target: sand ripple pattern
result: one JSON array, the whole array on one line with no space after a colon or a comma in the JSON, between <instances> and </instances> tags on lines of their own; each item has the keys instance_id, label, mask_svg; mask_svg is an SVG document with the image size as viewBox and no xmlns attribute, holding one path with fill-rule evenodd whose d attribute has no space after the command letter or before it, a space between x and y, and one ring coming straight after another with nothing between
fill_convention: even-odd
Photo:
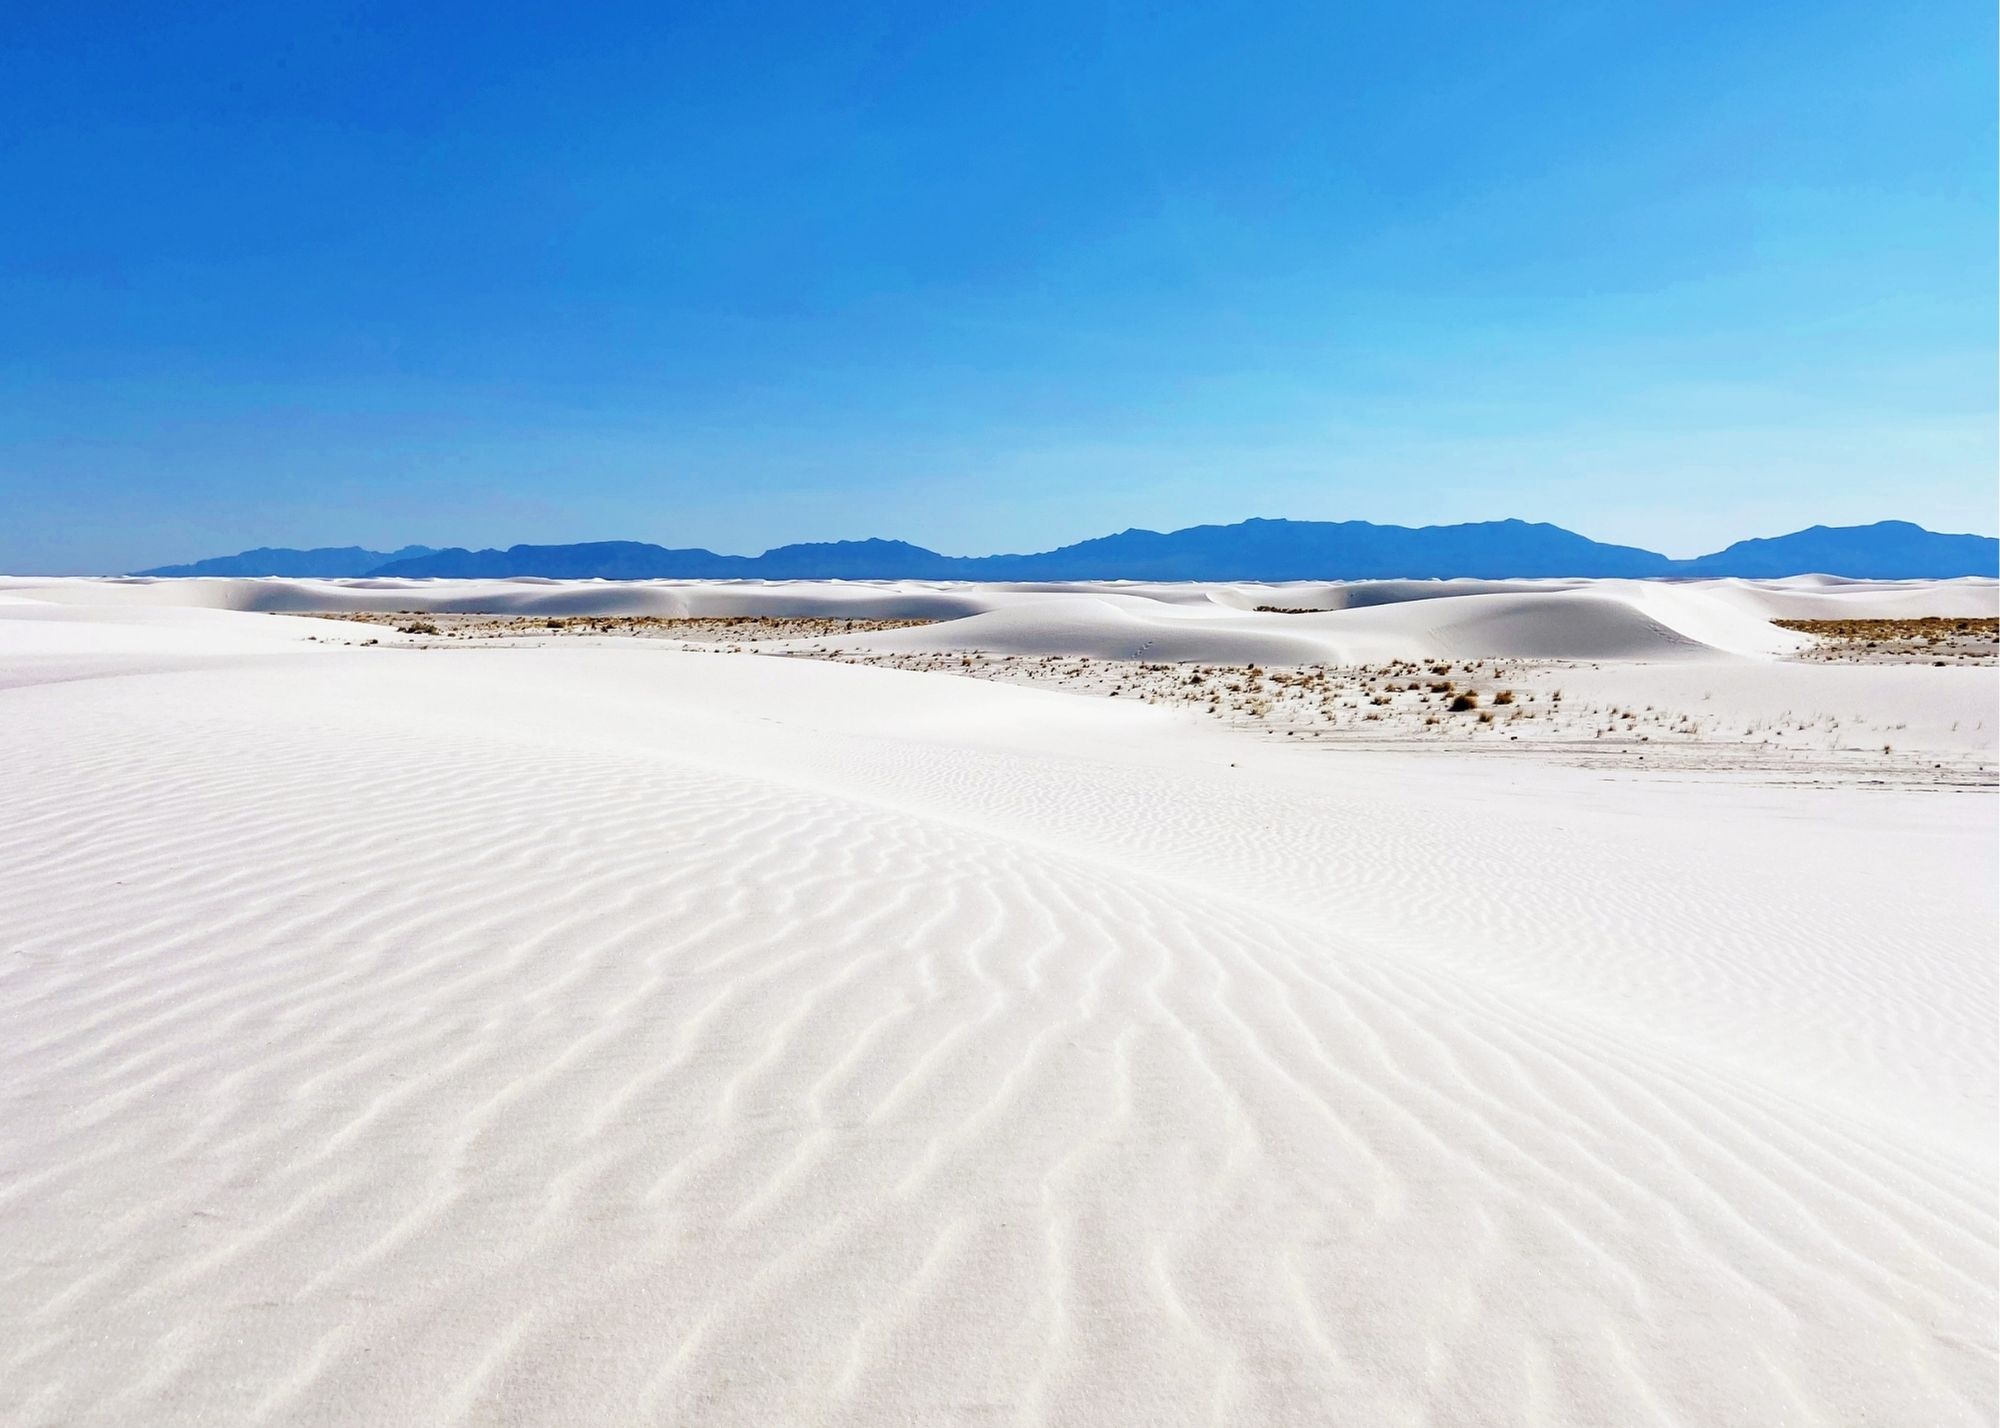
<instances>
[{"instance_id":1,"label":"sand ripple pattern","mask_svg":"<svg viewBox=\"0 0 2000 1428\"><path fill-rule=\"evenodd\" d=\"M1037 776L915 743L896 799L837 795L804 779L727 767L681 737L614 749L478 719L427 721L302 677L213 672L0 692L0 1097L0 1422L53 1423L1970 1424L1993 1421L1995 1245L1991 1173L1980 1161L1606 1023L1504 979L1459 975L1299 896L1240 897L1185 875L1149 845L1067 848L924 812L907 787ZM1013 801L1116 801L1070 766ZM785 679L894 677L787 662ZM1227 839L1286 841L1238 820Z\"/></svg>"}]
</instances>

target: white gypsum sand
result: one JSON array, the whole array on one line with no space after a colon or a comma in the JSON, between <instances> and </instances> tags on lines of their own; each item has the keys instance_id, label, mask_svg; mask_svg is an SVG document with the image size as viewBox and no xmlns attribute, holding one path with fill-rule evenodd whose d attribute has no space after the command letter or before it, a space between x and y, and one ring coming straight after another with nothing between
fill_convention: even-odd
<instances>
[{"instance_id":1,"label":"white gypsum sand","mask_svg":"<svg viewBox=\"0 0 2000 1428\"><path fill-rule=\"evenodd\" d=\"M1008 587L876 584L0 581L0 1060L0 1422L53 1423L1991 1423L1995 1415L1995 669L1807 664L1774 619L1992 614L1994 582ZM1415 715L1288 738L1137 691L1136 665L1286 668L1443 661L1490 701L1496 663L1517 688L1587 705L1721 710L1657 769L1506 738L1501 721L1446 744ZM443 637L299 616L328 609L939 620L706 651L676 639ZM1022 663L1114 661L1122 697L1093 675L1041 680ZM1792 720L1787 761L1739 731ZM950 678L975 649L993 678Z\"/></svg>"}]
</instances>

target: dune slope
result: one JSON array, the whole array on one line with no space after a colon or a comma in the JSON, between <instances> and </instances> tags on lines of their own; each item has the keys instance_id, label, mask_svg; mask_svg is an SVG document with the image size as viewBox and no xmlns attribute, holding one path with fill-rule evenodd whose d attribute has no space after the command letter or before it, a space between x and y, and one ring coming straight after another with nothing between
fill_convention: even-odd
<instances>
[{"instance_id":1,"label":"dune slope","mask_svg":"<svg viewBox=\"0 0 2000 1428\"><path fill-rule=\"evenodd\" d=\"M268 617L194 611L168 654L78 620L0 620L0 657L22 671L0 694L4 929L0 950L0 1420L11 1423L1225 1423L1990 1422L1994 1412L1993 816L1990 796L1615 782L1569 770L1436 768L1408 756L1327 756L1196 728L1160 710L889 670L647 647L489 650L279 648ZM85 665L63 666L51 630L90 645Z\"/></svg>"}]
</instances>

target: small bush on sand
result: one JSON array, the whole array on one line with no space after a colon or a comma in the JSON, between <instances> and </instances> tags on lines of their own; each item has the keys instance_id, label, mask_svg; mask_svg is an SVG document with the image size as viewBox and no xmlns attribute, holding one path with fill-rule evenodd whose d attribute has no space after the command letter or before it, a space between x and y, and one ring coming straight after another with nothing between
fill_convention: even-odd
<instances>
[{"instance_id":1,"label":"small bush on sand","mask_svg":"<svg viewBox=\"0 0 2000 1428\"><path fill-rule=\"evenodd\" d=\"M1515 693L1509 689L1503 689L1495 693L1492 702L1496 705L1508 705L1515 702Z\"/></svg>"},{"instance_id":2,"label":"small bush on sand","mask_svg":"<svg viewBox=\"0 0 2000 1428\"><path fill-rule=\"evenodd\" d=\"M1462 712L1474 709L1477 705L1477 695L1469 690L1457 694L1453 699L1449 707L1452 712Z\"/></svg>"}]
</instances>

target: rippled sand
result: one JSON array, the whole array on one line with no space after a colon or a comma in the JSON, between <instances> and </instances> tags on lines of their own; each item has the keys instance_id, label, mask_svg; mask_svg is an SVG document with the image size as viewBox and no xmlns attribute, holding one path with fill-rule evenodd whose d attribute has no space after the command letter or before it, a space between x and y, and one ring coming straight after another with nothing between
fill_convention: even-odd
<instances>
[{"instance_id":1,"label":"rippled sand","mask_svg":"<svg viewBox=\"0 0 2000 1428\"><path fill-rule=\"evenodd\" d=\"M0 600L0 1420L9 1424L432 1423L1991 1423L1995 1412L1995 806L1991 791L1796 785L1288 744L1130 702L841 663L575 642L539 648L328 647L323 623L227 611L41 604Z\"/></svg>"}]
</instances>

